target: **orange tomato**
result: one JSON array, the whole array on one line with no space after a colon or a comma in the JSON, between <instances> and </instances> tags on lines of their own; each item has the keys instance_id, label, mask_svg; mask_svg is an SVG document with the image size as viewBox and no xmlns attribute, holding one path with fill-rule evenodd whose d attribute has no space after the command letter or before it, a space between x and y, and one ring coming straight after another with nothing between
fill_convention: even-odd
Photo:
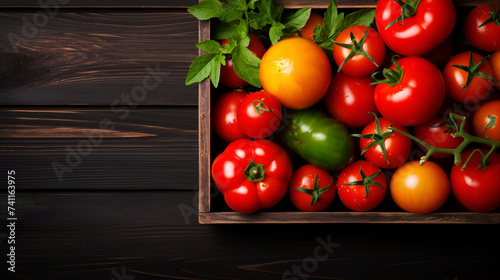
<instances>
[{"instance_id":1,"label":"orange tomato","mask_svg":"<svg viewBox=\"0 0 500 280\"><path fill-rule=\"evenodd\" d=\"M321 48L317 44L310 40L300 37L291 37L280 41L268 49L262 58L260 66L260 79L263 89L277 97L283 105L289 108L298 110L310 107L322 99L328 89L331 78L331 66L327 56Z\"/></svg>"},{"instance_id":2,"label":"orange tomato","mask_svg":"<svg viewBox=\"0 0 500 280\"><path fill-rule=\"evenodd\" d=\"M399 207L409 212L416 213L428 213L433 212L440 208L447 200L450 192L450 182L446 173L438 164L428 161L421 166L419 161L410 161L399 167L394 173L390 182L390 190L392 198Z\"/></svg>"},{"instance_id":3,"label":"orange tomato","mask_svg":"<svg viewBox=\"0 0 500 280\"><path fill-rule=\"evenodd\" d=\"M474 133L479 137L489 139L496 141L500 141L500 100L495 100L487 103L481 106L475 113L473 117L473 123ZM495 124L487 128L488 124L494 120Z\"/></svg>"},{"instance_id":4,"label":"orange tomato","mask_svg":"<svg viewBox=\"0 0 500 280\"><path fill-rule=\"evenodd\" d=\"M493 79L494 77L497 81L495 83L495 87L498 89L500 89L500 50L497 50L492 53L489 59L490 62L493 67Z\"/></svg>"},{"instance_id":5,"label":"orange tomato","mask_svg":"<svg viewBox=\"0 0 500 280\"><path fill-rule=\"evenodd\" d=\"M303 38L308 38L306 39L314 40L313 36L314 30L318 25L322 25L323 23L323 17L319 14L315 12L311 12L310 16L308 20L302 29L299 30ZM295 31L292 35L293 37L299 36Z\"/></svg>"}]
</instances>

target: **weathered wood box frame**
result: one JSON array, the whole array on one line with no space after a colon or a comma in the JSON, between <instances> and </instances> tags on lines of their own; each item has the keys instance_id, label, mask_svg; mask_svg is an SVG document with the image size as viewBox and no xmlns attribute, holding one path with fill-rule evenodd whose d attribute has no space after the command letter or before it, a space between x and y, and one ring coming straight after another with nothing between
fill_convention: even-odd
<instances>
[{"instance_id":1,"label":"weathered wood box frame","mask_svg":"<svg viewBox=\"0 0 500 280\"><path fill-rule=\"evenodd\" d=\"M206 80L199 84L199 212L199 222L203 224L210 224L259 223L263 224L286 223L409 223L432 224L500 224L500 212L497 210L491 213L459 212L439 212L427 214L415 214L402 211L398 212L354 212L350 211L305 212L296 211L284 212L275 212L271 209L252 214L242 214L232 211L213 212L211 205L211 176L210 172L211 162L211 133L210 118L211 90L210 81ZM322 9L326 9L329 0L279 0L289 9L296 9L307 7ZM377 0L336 0L337 8L359 8L376 7ZM199 21L199 42L210 39L210 21ZM456 6L475 6L484 1L473 1L459 0L455 2Z\"/></svg>"}]
</instances>

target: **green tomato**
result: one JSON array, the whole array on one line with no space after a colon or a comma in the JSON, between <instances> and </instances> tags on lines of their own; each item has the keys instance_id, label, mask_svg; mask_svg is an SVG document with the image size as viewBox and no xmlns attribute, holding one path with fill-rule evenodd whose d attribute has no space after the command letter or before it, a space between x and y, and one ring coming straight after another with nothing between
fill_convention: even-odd
<instances>
[{"instance_id":1,"label":"green tomato","mask_svg":"<svg viewBox=\"0 0 500 280\"><path fill-rule=\"evenodd\" d=\"M323 169L336 171L342 169L348 165L354 157L354 143L351 135L345 126L337 120L330 117L327 113L315 108L310 108L305 110L293 111L288 112L287 121L284 129L281 134L283 140L289 148L296 152L298 155L311 164Z\"/></svg>"}]
</instances>

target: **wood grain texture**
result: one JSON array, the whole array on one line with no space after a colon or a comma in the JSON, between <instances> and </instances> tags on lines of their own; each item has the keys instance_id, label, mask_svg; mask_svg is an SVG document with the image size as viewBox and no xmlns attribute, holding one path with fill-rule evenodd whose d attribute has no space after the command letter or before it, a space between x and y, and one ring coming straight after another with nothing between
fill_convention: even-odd
<instances>
[{"instance_id":1,"label":"wood grain texture","mask_svg":"<svg viewBox=\"0 0 500 280\"><path fill-rule=\"evenodd\" d=\"M117 1L113 0L44 0L40 1L36 0L18 0L14 1L6 0L0 0L0 8L37 8L46 6L50 3L57 3L60 9L67 8L132 8L136 9L145 8L185 8L197 4L199 0L124 0Z\"/></svg>"},{"instance_id":2,"label":"wood grain texture","mask_svg":"<svg viewBox=\"0 0 500 280\"><path fill-rule=\"evenodd\" d=\"M94 188L101 189L118 188L137 189L176 188L197 188L198 143L197 138L197 108L178 108L174 107L126 109L122 107L114 113L111 109L63 108L52 107L43 109L23 108L1 109L0 114L0 164L1 170L14 169L20 174L19 189L83 189ZM55 170L63 171L59 177ZM54 161L59 168L54 169Z\"/></svg>"},{"instance_id":3,"label":"wood grain texture","mask_svg":"<svg viewBox=\"0 0 500 280\"><path fill-rule=\"evenodd\" d=\"M306 7L317 8L321 8L323 9L328 7L329 0L275 0L275 2L283 4L285 8L296 9ZM336 6L339 8L373 8L377 6L378 0L335 0ZM476 0L452 0L456 6L476 6L480 4L484 3L484 1Z\"/></svg>"},{"instance_id":4,"label":"wood grain texture","mask_svg":"<svg viewBox=\"0 0 500 280\"><path fill-rule=\"evenodd\" d=\"M61 12L52 17L37 17L35 13L13 12L0 14L0 105L109 105L123 95L130 95L142 87L146 89L134 103L145 105L197 105L197 85L185 86L184 82L190 63L197 57L197 44L198 21L185 11L172 10L140 12Z\"/></svg>"},{"instance_id":5,"label":"wood grain texture","mask_svg":"<svg viewBox=\"0 0 500 280\"><path fill-rule=\"evenodd\" d=\"M100 192L22 192L17 195L18 222L16 230L17 272L4 279L112 279L115 271L141 279L300 279L307 276L311 279L461 279L499 279L500 273L493 264L500 261L499 225L390 225L349 224L337 225L201 225L196 222L196 191L158 191ZM6 270L6 255L1 254L0 271ZM7 234L5 226L0 231L3 241ZM0 199L0 208L6 208L6 199ZM316 261L315 255L325 259Z\"/></svg>"}]
</instances>

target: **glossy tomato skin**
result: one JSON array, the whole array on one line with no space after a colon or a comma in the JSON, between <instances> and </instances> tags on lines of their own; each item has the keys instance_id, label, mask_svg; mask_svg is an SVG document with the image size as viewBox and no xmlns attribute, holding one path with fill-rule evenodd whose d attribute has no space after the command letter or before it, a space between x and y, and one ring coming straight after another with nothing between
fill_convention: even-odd
<instances>
[{"instance_id":1,"label":"glossy tomato skin","mask_svg":"<svg viewBox=\"0 0 500 280\"><path fill-rule=\"evenodd\" d=\"M473 126L475 135L479 137L489 139L495 141L500 141L500 100L495 100L484 104L476 111L473 117ZM488 125L492 120L493 117L495 120L495 124L487 128Z\"/></svg>"},{"instance_id":2,"label":"glossy tomato skin","mask_svg":"<svg viewBox=\"0 0 500 280\"><path fill-rule=\"evenodd\" d=\"M217 156L212 165L212 177L216 186L223 195L226 202L229 207L234 210L241 213L252 213L264 208L268 208L273 206L279 202L286 194L289 181L292 175L292 163L287 153L278 145L271 141L263 139L259 140L239 139L229 144L223 152ZM262 172L260 180L250 180L244 170L250 170L246 173L254 174L252 172L254 164L258 164Z\"/></svg>"},{"instance_id":3,"label":"glossy tomato skin","mask_svg":"<svg viewBox=\"0 0 500 280\"><path fill-rule=\"evenodd\" d=\"M297 169L293 174L289 184L289 196L291 201L298 210L309 212L317 212L325 210L333 201L336 195L335 180L328 172L315 166L308 164ZM318 175L318 188L320 189L328 187L331 184L327 191L321 193L320 200L311 205L312 200L312 196L294 188L305 188L313 191L316 179Z\"/></svg>"},{"instance_id":4,"label":"glossy tomato skin","mask_svg":"<svg viewBox=\"0 0 500 280\"><path fill-rule=\"evenodd\" d=\"M500 207L500 154L496 152L492 153L489 158L489 164L491 165L484 170L478 169L482 156L478 151L474 153L463 171L461 169L474 149L468 149L462 153L461 159L461 164L452 166L450 175L452 192L459 203L469 210L477 212L490 212ZM487 153L489 149L481 149L483 154Z\"/></svg>"},{"instance_id":5,"label":"glossy tomato skin","mask_svg":"<svg viewBox=\"0 0 500 280\"><path fill-rule=\"evenodd\" d=\"M341 170L353 160L354 154L354 143L351 134L344 125L337 120L330 117L327 113L315 108L295 111L288 111L287 118L284 128L280 135L284 143L293 151L309 163L326 170Z\"/></svg>"},{"instance_id":6,"label":"glossy tomato skin","mask_svg":"<svg viewBox=\"0 0 500 280\"><path fill-rule=\"evenodd\" d=\"M494 82L485 78L477 76L473 77L469 85L465 89L461 89L466 85L468 75L467 72L451 65L456 65L469 66L469 52L463 52L452 57L443 70L443 75L446 85L446 93L453 99L458 102L468 104L476 103L487 97L493 86ZM479 71L491 77L493 74L493 68L489 61L485 60L479 68ZM472 56L474 64L479 63L484 57L478 53L472 52Z\"/></svg>"},{"instance_id":7,"label":"glossy tomato skin","mask_svg":"<svg viewBox=\"0 0 500 280\"><path fill-rule=\"evenodd\" d=\"M322 25L323 23L323 18L319 13L312 11L308 20L302 29L300 29L300 32L303 38L308 38L306 39L314 40L313 33L314 35L314 30L318 25ZM295 31L293 34L292 32L292 36L299 36Z\"/></svg>"},{"instance_id":8,"label":"glossy tomato skin","mask_svg":"<svg viewBox=\"0 0 500 280\"><path fill-rule=\"evenodd\" d=\"M406 211L420 214L433 212L442 207L449 197L450 189L450 181L446 173L438 164L428 161L421 166L419 161L411 161L404 164L397 169L393 175L390 182L390 189L391 195L395 203L401 208Z\"/></svg>"},{"instance_id":9,"label":"glossy tomato skin","mask_svg":"<svg viewBox=\"0 0 500 280\"><path fill-rule=\"evenodd\" d=\"M363 160L359 160L352 163L344 169L341 172L337 181L337 191L340 199L344 206L354 211L368 211L373 209L379 205L385 198L387 191L387 182L385 176L381 171L373 180L382 186L370 184L368 190L368 197L363 184L357 185L345 185L345 184L356 181L362 181L363 179L360 171L361 167L364 173L367 178L381 170L367 161Z\"/></svg>"},{"instance_id":10,"label":"glossy tomato skin","mask_svg":"<svg viewBox=\"0 0 500 280\"><path fill-rule=\"evenodd\" d=\"M408 158L411 151L411 140L407 137L397 132L394 132L384 141L384 145L387 152L388 164L384 156L381 147L378 145L372 147L363 153L363 157L376 166L381 168L392 169L402 165ZM374 120L363 129L361 134L363 135L376 134L376 124ZM387 128L391 123L388 119L384 118L378 118L382 133L387 132ZM364 150L375 140L371 139L366 139L360 138L360 148L362 152ZM407 129L401 126L392 124L393 127L407 133L409 133Z\"/></svg>"},{"instance_id":11,"label":"glossy tomato skin","mask_svg":"<svg viewBox=\"0 0 500 280\"><path fill-rule=\"evenodd\" d=\"M421 0L415 15L405 19L403 26L400 20L386 29L391 22L401 16L402 7L395 0L379 0L376 8L375 19L377 29L388 47L397 53L406 56L417 56L428 52L445 40L452 32L455 24L456 16L455 9L452 0Z\"/></svg>"},{"instance_id":12,"label":"glossy tomato skin","mask_svg":"<svg viewBox=\"0 0 500 280\"><path fill-rule=\"evenodd\" d=\"M375 89L375 103L381 115L398 125L403 126L416 126L424 123L428 121L437 114L443 102L445 95L445 84L443 76L437 67L429 61L420 57L404 57L396 60L403 72L402 78L400 82L392 86L388 84L378 84ZM389 69L397 70L394 63Z\"/></svg>"},{"instance_id":13,"label":"glossy tomato skin","mask_svg":"<svg viewBox=\"0 0 500 280\"><path fill-rule=\"evenodd\" d=\"M257 139L265 138L268 137L274 133L280 125L282 116L282 109L279 100L274 96L262 90L257 92L253 92L245 96L238 108L237 113L238 122L243 132L250 137Z\"/></svg>"},{"instance_id":14,"label":"glossy tomato skin","mask_svg":"<svg viewBox=\"0 0 500 280\"><path fill-rule=\"evenodd\" d=\"M450 135L457 131L452 130L445 125L444 126L445 120L443 117L437 116L425 123L414 128L414 136L434 147L440 148L453 149L457 148L463 141L463 137L457 137L455 138ZM431 158L445 158L452 157L454 154L438 152L431 154ZM421 146L424 152L427 152L427 148Z\"/></svg>"},{"instance_id":15,"label":"glossy tomato skin","mask_svg":"<svg viewBox=\"0 0 500 280\"><path fill-rule=\"evenodd\" d=\"M374 94L375 85L371 85L372 80L370 76L351 76L341 72L333 75L329 88L324 98L325 105L330 115L337 119L349 128L365 126L373 120L373 115L368 112L379 113L375 105Z\"/></svg>"},{"instance_id":16,"label":"glossy tomato skin","mask_svg":"<svg viewBox=\"0 0 500 280\"><path fill-rule=\"evenodd\" d=\"M497 80L494 85L495 85L496 88L500 90L500 50L493 52L490 57L489 60L493 68L493 78L495 78Z\"/></svg>"},{"instance_id":17,"label":"glossy tomato skin","mask_svg":"<svg viewBox=\"0 0 500 280\"><path fill-rule=\"evenodd\" d=\"M231 59L226 59L226 64L221 66L220 73L220 83L225 86L231 88L238 88L247 85L248 83L242 79L234 72L234 66ZM249 34L250 40L248 48L255 55L261 59L265 52L266 51L264 46L258 36L253 34ZM220 40L220 45L228 44L228 39Z\"/></svg>"},{"instance_id":18,"label":"glossy tomato skin","mask_svg":"<svg viewBox=\"0 0 500 280\"><path fill-rule=\"evenodd\" d=\"M217 99L211 111L212 113L212 118L211 120L213 129L217 135L227 142L232 142L238 139L248 138L248 137L239 126L237 116L237 109L241 102L247 95L247 93L243 91L232 91L223 94Z\"/></svg>"},{"instance_id":19,"label":"glossy tomato skin","mask_svg":"<svg viewBox=\"0 0 500 280\"><path fill-rule=\"evenodd\" d=\"M263 56L259 70L260 81L264 90L276 96L285 107L298 110L308 108L315 104L322 99L328 89L331 78L331 66L327 56L321 48L317 44L310 40L299 37L292 37L280 41L269 48Z\"/></svg>"},{"instance_id":20,"label":"glossy tomato skin","mask_svg":"<svg viewBox=\"0 0 500 280\"><path fill-rule=\"evenodd\" d=\"M384 62L386 47L382 38L373 28L359 25L353 26L345 29L339 34L335 40L337 43L353 45L350 35L351 31L357 42L360 42L367 28L368 30L363 46L363 50L373 59L376 65L367 58L361 54L357 54L352 57L342 66L341 70L342 72L352 76L362 76L369 75L377 69ZM336 63L339 67L347 58L351 52L351 50L336 44L333 45L333 56Z\"/></svg>"},{"instance_id":21,"label":"glossy tomato skin","mask_svg":"<svg viewBox=\"0 0 500 280\"><path fill-rule=\"evenodd\" d=\"M466 18L464 26L464 31L467 41L474 47L480 50L487 51L494 51L500 49L500 26L494 22L490 22L480 27L484 22L490 18L490 9L488 3L484 3L478 6L477 6L470 11ZM493 9L495 12L498 8L498 3L493 1Z\"/></svg>"}]
</instances>

